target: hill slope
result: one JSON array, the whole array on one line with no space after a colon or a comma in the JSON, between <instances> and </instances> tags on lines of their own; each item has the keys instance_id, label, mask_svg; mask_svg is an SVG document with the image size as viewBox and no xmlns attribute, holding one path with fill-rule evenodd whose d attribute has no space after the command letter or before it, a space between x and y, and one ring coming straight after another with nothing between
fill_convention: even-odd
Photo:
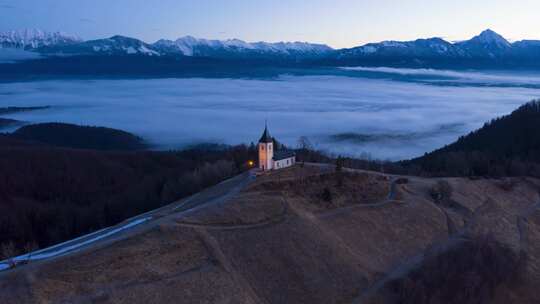
<instances>
[{"instance_id":1,"label":"hill slope","mask_svg":"<svg viewBox=\"0 0 540 304\"><path fill-rule=\"evenodd\" d=\"M46 302L117 303L179 302L194 303L409 303L429 303L420 301L427 297L438 303L535 303L540 300L535 292L540 276L537 269L540 264L540 217L537 208L539 181L534 179L515 179L514 188L503 188L497 180L444 179L455 192L445 197L445 201L434 201L429 195L429 189L437 184L437 180L410 177L407 182L395 186L395 198L388 201L389 176L366 172L344 172L343 191L336 184L336 176L330 167L305 165L263 175L241 192L221 201L184 213L172 212L118 238L86 250L52 260L20 267L0 274L0 302L16 301L20 303ZM508 281L517 273L526 275L527 280L515 286ZM477 241L477 237L488 233L495 237L486 243ZM440 265L452 270L449 275L438 271ZM324 188L333 193L330 197L322 195ZM526 261L519 258L519 252L529 257ZM419 277L414 269L425 269ZM486 257L477 264L475 259Z\"/></svg>"},{"instance_id":2,"label":"hill slope","mask_svg":"<svg viewBox=\"0 0 540 304\"><path fill-rule=\"evenodd\" d=\"M527 175L540 176L540 125L540 100L527 103L508 115L493 120L474 132L460 138L456 142L404 164L420 166L422 170L436 174L447 175Z\"/></svg>"}]
</instances>

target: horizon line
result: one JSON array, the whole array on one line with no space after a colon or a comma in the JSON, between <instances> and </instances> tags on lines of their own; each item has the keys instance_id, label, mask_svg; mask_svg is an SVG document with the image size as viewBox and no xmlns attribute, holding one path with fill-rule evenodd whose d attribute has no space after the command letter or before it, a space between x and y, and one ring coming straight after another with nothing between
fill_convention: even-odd
<instances>
[{"instance_id":1,"label":"horizon line","mask_svg":"<svg viewBox=\"0 0 540 304\"><path fill-rule=\"evenodd\" d=\"M470 40L487 31L493 32L499 35L509 42L511 43L528 40L536 40L527 38L519 39L513 39L507 38L497 32L487 28L476 35L469 38L459 39L448 39L448 37L442 36L432 36L420 37L412 39L390 39L367 42L360 42L351 46L343 47L336 47L324 42L314 42L306 40L278 40L274 41L270 40L246 40L238 38L226 38L222 39L212 38L202 38L189 34L181 35L176 38L160 38L152 42L135 36L120 34L105 35L104 37L99 38L99 37L87 39L79 35L70 33L62 30L45 30L38 28L20 28L0 31L0 34L12 32L33 31L40 31L46 33L56 33L82 40L82 42L105 39L109 39L117 36L135 39L139 40L147 44L154 44L161 40L176 41L183 38L193 38L197 40L216 41L220 41L222 42L235 40L250 44L261 43L269 43L273 44L284 43L306 43L310 44L323 45L335 50L354 48L372 44L387 42L409 42L419 40L436 39L440 39L452 44L454 44Z\"/></svg>"}]
</instances>

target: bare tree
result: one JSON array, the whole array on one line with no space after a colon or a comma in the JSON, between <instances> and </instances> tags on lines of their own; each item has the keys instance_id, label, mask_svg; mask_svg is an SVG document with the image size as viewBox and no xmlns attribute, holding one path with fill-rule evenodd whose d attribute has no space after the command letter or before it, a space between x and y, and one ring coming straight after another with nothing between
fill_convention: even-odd
<instances>
[{"instance_id":1,"label":"bare tree","mask_svg":"<svg viewBox=\"0 0 540 304\"><path fill-rule=\"evenodd\" d=\"M345 161L345 160L343 157L339 156L338 157L336 160L336 164L335 171L337 182L337 186L341 187L343 184L343 177L344 179L343 172L343 168Z\"/></svg>"},{"instance_id":2,"label":"bare tree","mask_svg":"<svg viewBox=\"0 0 540 304\"><path fill-rule=\"evenodd\" d=\"M24 252L28 255L26 260L27 262L31 260L32 254L32 252L38 249L39 248L38 244L34 241L33 241L26 243L24 247Z\"/></svg>"},{"instance_id":3,"label":"bare tree","mask_svg":"<svg viewBox=\"0 0 540 304\"><path fill-rule=\"evenodd\" d=\"M17 254L18 253L16 249L15 245L12 241L8 241L10 242L4 243L0 246L0 253L1 259L6 259L11 268L15 266L15 260L13 259Z\"/></svg>"},{"instance_id":4,"label":"bare tree","mask_svg":"<svg viewBox=\"0 0 540 304\"><path fill-rule=\"evenodd\" d=\"M305 151L314 149L313 148L313 146L308 137L304 136L301 136L298 140L298 148Z\"/></svg>"}]
</instances>

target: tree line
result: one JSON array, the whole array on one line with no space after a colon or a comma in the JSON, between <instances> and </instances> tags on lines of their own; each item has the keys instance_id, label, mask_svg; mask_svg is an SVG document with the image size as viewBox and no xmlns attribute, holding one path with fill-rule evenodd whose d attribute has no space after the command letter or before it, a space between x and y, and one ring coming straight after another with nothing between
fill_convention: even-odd
<instances>
[{"instance_id":1,"label":"tree line","mask_svg":"<svg viewBox=\"0 0 540 304\"><path fill-rule=\"evenodd\" d=\"M125 219L159 207L195 193L246 170L247 161L256 157L256 150L244 145L215 149L196 147L183 151L152 152L148 151L124 152L113 152L70 149L38 145L28 145L0 135L0 255L7 257L32 249L46 247L117 223Z\"/></svg>"}]
</instances>

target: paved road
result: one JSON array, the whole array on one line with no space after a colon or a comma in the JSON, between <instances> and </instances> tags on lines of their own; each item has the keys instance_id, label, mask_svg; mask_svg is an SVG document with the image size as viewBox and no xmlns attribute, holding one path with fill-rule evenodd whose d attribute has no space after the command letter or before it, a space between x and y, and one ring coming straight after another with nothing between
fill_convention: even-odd
<instances>
[{"instance_id":1,"label":"paved road","mask_svg":"<svg viewBox=\"0 0 540 304\"><path fill-rule=\"evenodd\" d=\"M7 270L11 268L13 264L19 265L31 262L55 258L83 250L126 234L135 229L147 229L156 225L157 220L169 215L180 216L212 205L221 203L229 199L237 194L256 178L253 170L227 180L219 184L185 199L128 219L114 226L110 227L76 238L72 240L7 260L0 261L0 271Z\"/></svg>"}]
</instances>

